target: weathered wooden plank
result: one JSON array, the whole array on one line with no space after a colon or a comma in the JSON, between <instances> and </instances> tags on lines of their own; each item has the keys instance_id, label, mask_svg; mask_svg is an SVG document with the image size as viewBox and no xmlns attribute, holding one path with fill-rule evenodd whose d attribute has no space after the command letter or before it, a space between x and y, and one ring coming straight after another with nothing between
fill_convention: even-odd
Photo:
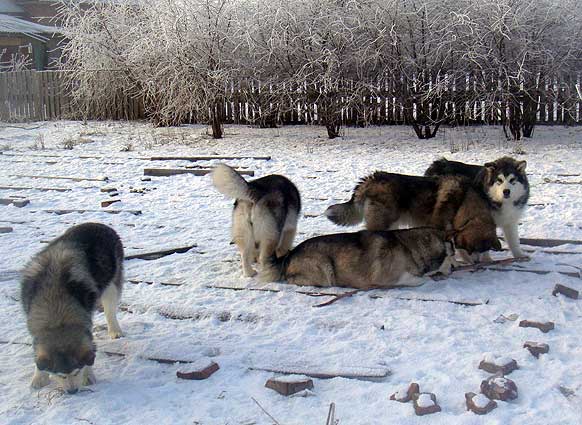
<instances>
[{"instance_id":1,"label":"weathered wooden plank","mask_svg":"<svg viewBox=\"0 0 582 425\"><path fill-rule=\"evenodd\" d=\"M236 160L241 159L264 160L271 160L271 156L223 156L213 155L211 156L155 156L148 158L151 161L179 160L182 160L194 162L198 161L221 160Z\"/></svg>"},{"instance_id":2,"label":"weathered wooden plank","mask_svg":"<svg viewBox=\"0 0 582 425\"><path fill-rule=\"evenodd\" d=\"M46 191L50 191L65 192L73 190L70 188L66 188L46 187L39 187L19 186L0 186L0 190L29 190Z\"/></svg>"},{"instance_id":3,"label":"weathered wooden plank","mask_svg":"<svg viewBox=\"0 0 582 425\"><path fill-rule=\"evenodd\" d=\"M339 366L335 367L305 364L278 364L276 365L268 365L264 366L256 365L250 366L249 370L263 371L282 374L295 375L305 375L313 378L324 379L342 378L371 381L381 380L389 376L391 372L388 368L382 367L348 366Z\"/></svg>"},{"instance_id":4,"label":"weathered wooden plank","mask_svg":"<svg viewBox=\"0 0 582 425\"><path fill-rule=\"evenodd\" d=\"M116 209L108 210L110 209L104 210L100 210L78 209L43 209L39 210L34 210L30 212L40 212L53 213L59 215L74 213L102 213L113 214L128 213L134 215L141 215L143 211L139 210L114 210Z\"/></svg>"},{"instance_id":5,"label":"weathered wooden plank","mask_svg":"<svg viewBox=\"0 0 582 425\"><path fill-rule=\"evenodd\" d=\"M212 169L177 169L163 168L159 169L153 168L145 168L144 171L144 176L159 176L163 177L184 174L192 174L196 176L203 176L212 172ZM239 174L243 175L254 176L254 171L250 170L236 170Z\"/></svg>"},{"instance_id":6,"label":"weathered wooden plank","mask_svg":"<svg viewBox=\"0 0 582 425\"><path fill-rule=\"evenodd\" d=\"M52 179L69 180L77 182L86 181L108 181L107 177L92 178L86 177L80 177L58 176L49 176L27 175L9 175L12 177L24 178L41 179Z\"/></svg>"},{"instance_id":7,"label":"weathered wooden plank","mask_svg":"<svg viewBox=\"0 0 582 425\"><path fill-rule=\"evenodd\" d=\"M537 246L547 248L559 246L568 244L577 245L582 245L582 241L578 240L556 239L548 239L526 238L520 238L520 244L525 245L533 246Z\"/></svg>"},{"instance_id":8,"label":"weathered wooden plank","mask_svg":"<svg viewBox=\"0 0 582 425\"><path fill-rule=\"evenodd\" d=\"M197 247L197 244L192 244L187 246L167 249L150 252L137 253L125 256L126 261L127 260L137 259L150 260L160 259L159 258L177 253L183 253L187 252L193 248Z\"/></svg>"}]
</instances>

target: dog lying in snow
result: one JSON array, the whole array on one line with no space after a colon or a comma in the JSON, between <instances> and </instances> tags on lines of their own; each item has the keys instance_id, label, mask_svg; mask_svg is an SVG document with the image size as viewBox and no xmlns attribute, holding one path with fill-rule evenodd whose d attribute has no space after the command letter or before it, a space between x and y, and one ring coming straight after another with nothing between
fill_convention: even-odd
<instances>
[{"instance_id":1,"label":"dog lying in snow","mask_svg":"<svg viewBox=\"0 0 582 425\"><path fill-rule=\"evenodd\" d=\"M416 229L385 231L363 231L352 233L343 233L320 236L306 240L293 249L285 257L277 258L273 255L264 267L260 275L261 281L274 281L285 280L289 283L299 285L352 287L357 289L388 288L403 286L418 286L425 282L424 277L438 272L449 274L454 261L454 250L444 231L432 228L414 228Z\"/></svg>"}]
</instances>

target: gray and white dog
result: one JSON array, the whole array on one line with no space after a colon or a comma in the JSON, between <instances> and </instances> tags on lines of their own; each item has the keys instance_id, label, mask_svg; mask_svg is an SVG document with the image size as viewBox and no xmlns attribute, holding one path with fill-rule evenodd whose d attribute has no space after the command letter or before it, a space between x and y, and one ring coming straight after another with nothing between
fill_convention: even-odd
<instances>
[{"instance_id":1,"label":"gray and white dog","mask_svg":"<svg viewBox=\"0 0 582 425\"><path fill-rule=\"evenodd\" d=\"M301 205L299 192L294 184L284 176L278 175L269 175L248 182L232 168L221 163L214 169L212 174L213 184L220 193L236 200L232 216L232 237L240 252L241 256L244 275L250 277L256 275L252 265L257 259L262 267L269 257L275 254L280 257L285 255L291 248L295 236Z\"/></svg>"},{"instance_id":2,"label":"gray and white dog","mask_svg":"<svg viewBox=\"0 0 582 425\"><path fill-rule=\"evenodd\" d=\"M425 276L440 272L446 275L450 273L454 263L454 248L446 231L425 227L420 228L386 231L361 231L353 233L341 233L315 237L304 241L282 258L271 257L268 264L260 274L261 281L274 281L285 280L292 284L300 285L354 287L359 289L388 288L403 286L418 286L425 282Z\"/></svg>"},{"instance_id":3,"label":"gray and white dog","mask_svg":"<svg viewBox=\"0 0 582 425\"><path fill-rule=\"evenodd\" d=\"M518 161L510 157L502 157L487 163L482 166L447 160L443 158L433 162L430 167L426 170L425 175L430 176L461 175L470 178L486 199L496 226L502 229L510 249L514 257L525 257L521 248L518 230L519 221L526 209L530 193L530 188L526 173L526 161Z\"/></svg>"},{"instance_id":4,"label":"gray and white dog","mask_svg":"<svg viewBox=\"0 0 582 425\"><path fill-rule=\"evenodd\" d=\"M96 347L93 341L92 326L92 317L99 299L103 306L110 337L115 339L123 335L116 317L116 311L122 290L124 253L122 243L116 232L106 225L95 223L85 223L71 228L34 256L24 268L21 283L21 298L27 321L27 326L32 338L36 366L31 385L37 389L47 385L51 375L69 393L76 393L80 386L92 384L95 380L92 370L95 358Z\"/></svg>"}]
</instances>

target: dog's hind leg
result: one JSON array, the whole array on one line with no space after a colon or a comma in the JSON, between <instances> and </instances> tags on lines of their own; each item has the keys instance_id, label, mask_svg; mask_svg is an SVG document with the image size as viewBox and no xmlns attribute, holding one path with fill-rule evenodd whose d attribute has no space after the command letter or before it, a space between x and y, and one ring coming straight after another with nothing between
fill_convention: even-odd
<instances>
[{"instance_id":1,"label":"dog's hind leg","mask_svg":"<svg viewBox=\"0 0 582 425\"><path fill-rule=\"evenodd\" d=\"M50 381L49 374L45 371L43 371L39 370L35 365L35 370L33 376L31 384L31 387L35 389L39 389L44 387L48 385Z\"/></svg>"},{"instance_id":2,"label":"dog's hind leg","mask_svg":"<svg viewBox=\"0 0 582 425\"><path fill-rule=\"evenodd\" d=\"M525 253L521 250L518 229L518 223L509 223L502 227L505 238L508 244L513 256L516 258L521 257L525 257Z\"/></svg>"},{"instance_id":3,"label":"dog's hind leg","mask_svg":"<svg viewBox=\"0 0 582 425\"><path fill-rule=\"evenodd\" d=\"M248 238L243 240L239 239L234 241L238 248L241 256L241 261L244 275L247 277L253 277L256 273L251 264L256 260L256 249L255 245L254 240Z\"/></svg>"},{"instance_id":4,"label":"dog's hind leg","mask_svg":"<svg viewBox=\"0 0 582 425\"><path fill-rule=\"evenodd\" d=\"M101 296L101 300L106 318L109 336L113 339L116 339L124 335L117 320L116 314L120 296L120 291L117 285L112 282L107 287Z\"/></svg>"},{"instance_id":5,"label":"dog's hind leg","mask_svg":"<svg viewBox=\"0 0 582 425\"><path fill-rule=\"evenodd\" d=\"M278 241L272 240L263 240L260 242L259 263L263 268L267 264L270 257L276 252Z\"/></svg>"}]
</instances>

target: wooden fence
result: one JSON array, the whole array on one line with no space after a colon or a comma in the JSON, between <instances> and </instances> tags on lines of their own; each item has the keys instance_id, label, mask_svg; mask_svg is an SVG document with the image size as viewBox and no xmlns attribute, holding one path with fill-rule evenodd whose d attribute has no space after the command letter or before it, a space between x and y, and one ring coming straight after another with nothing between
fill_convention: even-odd
<instances>
[{"instance_id":1,"label":"wooden fence","mask_svg":"<svg viewBox=\"0 0 582 425\"><path fill-rule=\"evenodd\" d=\"M93 119L133 120L145 118L143 103L137 99L119 95L114 97L104 110L100 111L83 110L77 105L73 104L67 84L66 76L64 71L20 71L18 72L0 72L0 121L17 122L54 120L63 119L81 119L85 117ZM87 107L91 107L89 101Z\"/></svg>"},{"instance_id":2,"label":"wooden fence","mask_svg":"<svg viewBox=\"0 0 582 425\"><path fill-rule=\"evenodd\" d=\"M0 72L0 121L17 122L65 119L99 119L132 120L147 118L143 100L119 94L113 97L104 110L91 110L90 102L83 106L73 105L64 71L22 71L18 72ZM393 84L387 84L373 94L363 96L360 109L349 107L342 111L341 121L347 125L360 124L366 122L380 125L387 124L402 124L407 122L403 105L412 103L398 94L397 85L398 79ZM575 84L581 82L578 75L568 83L569 90L562 90L565 95L549 96L541 95L536 116L538 124L582 124L582 100L565 94L576 92ZM233 83L225 91L224 107L222 116L225 123L245 124L256 123L258 114L257 106L248 102L248 98L242 94L241 85ZM498 123L505 117L506 111L498 101L487 105L483 100L469 104L456 105L451 101L447 108L453 108L470 116L470 122ZM311 123L319 124L321 120L318 111L317 104L306 105L298 100L299 94L294 100L292 95L286 107L279 115L279 121L285 124ZM550 83L541 93L553 91ZM190 122L196 122L193 116Z\"/></svg>"}]
</instances>

